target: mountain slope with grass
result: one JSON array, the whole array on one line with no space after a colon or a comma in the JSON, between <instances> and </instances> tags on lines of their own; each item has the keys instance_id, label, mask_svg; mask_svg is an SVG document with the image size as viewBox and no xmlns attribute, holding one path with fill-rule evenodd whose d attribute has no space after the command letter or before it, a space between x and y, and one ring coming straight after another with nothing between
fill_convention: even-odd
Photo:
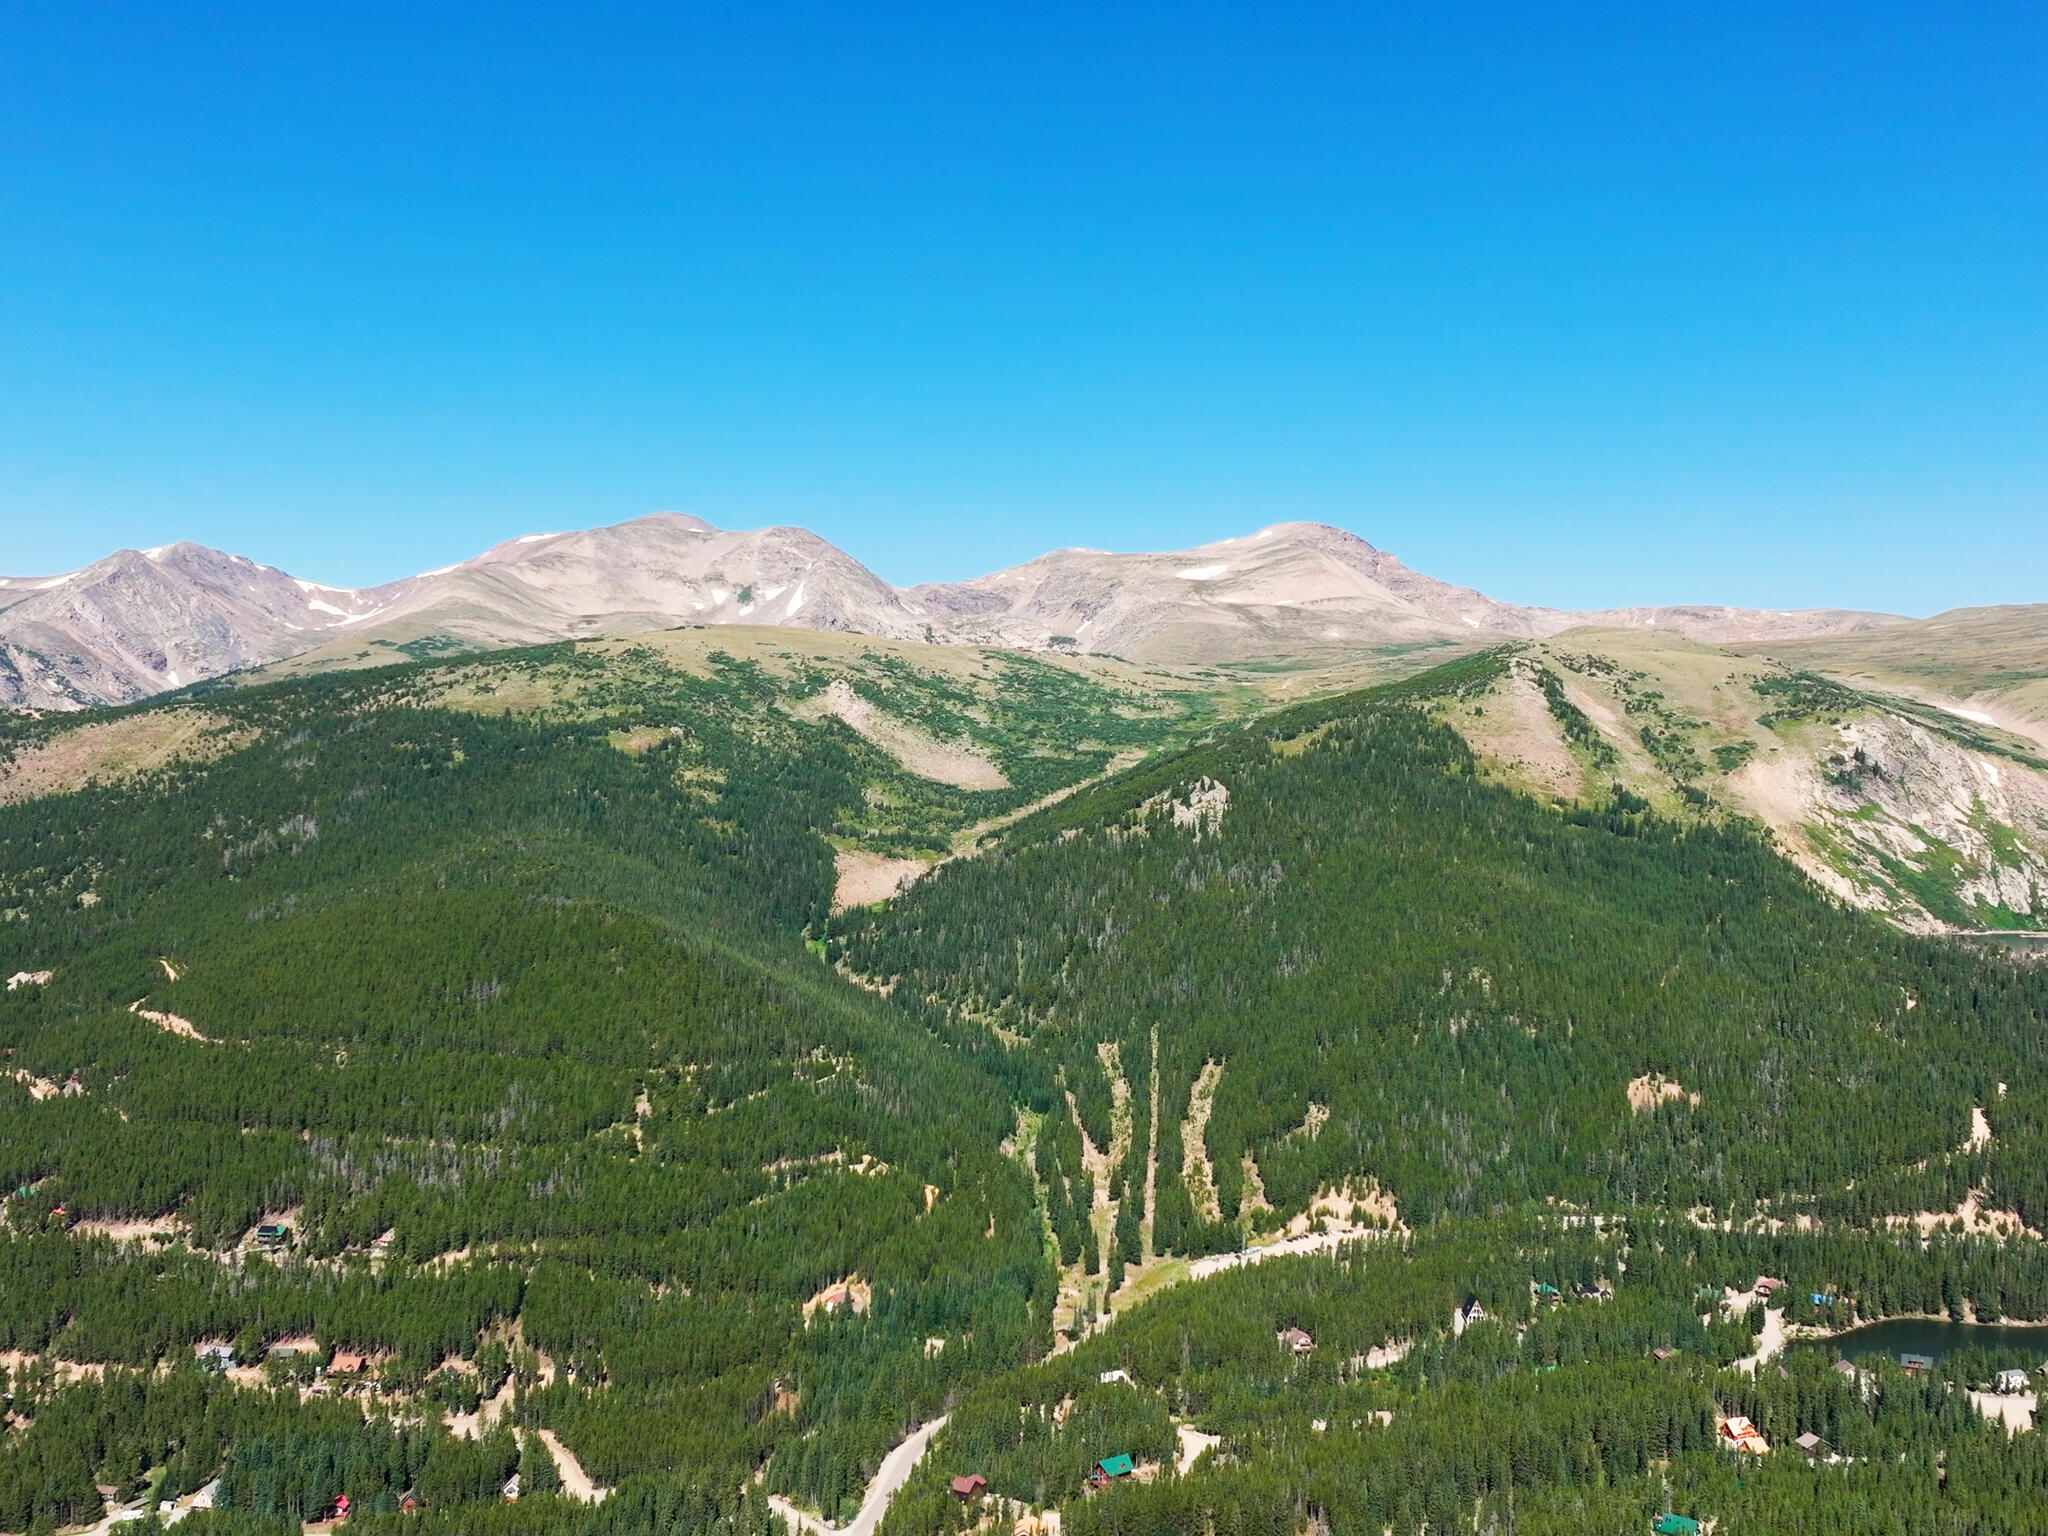
<instances>
[{"instance_id":1,"label":"mountain slope with grass","mask_svg":"<svg viewBox=\"0 0 2048 1536\"><path fill-rule=\"evenodd\" d=\"M1482 693L1439 708L1438 717L1461 734L1494 777L1535 793L1587 804L1619 784L1671 815L1694 820L1744 816L1770 829L1783 852L1832 893L1916 931L2039 930L2048 927L2048 756L2029 734L2000 726L1982 712L1941 707L1914 693L1901 673L1879 688L1672 636L1584 628L1524 647Z\"/></svg>"}]
</instances>

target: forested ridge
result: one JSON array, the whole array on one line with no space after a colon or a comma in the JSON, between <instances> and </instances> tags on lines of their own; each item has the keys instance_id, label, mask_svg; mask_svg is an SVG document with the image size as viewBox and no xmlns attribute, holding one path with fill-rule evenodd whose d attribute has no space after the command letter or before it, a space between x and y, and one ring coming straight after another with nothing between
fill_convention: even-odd
<instances>
[{"instance_id":1,"label":"forested ridge","mask_svg":"<svg viewBox=\"0 0 2048 1536\"><path fill-rule=\"evenodd\" d=\"M684 678L573 718L434 708L430 668L216 695L207 705L259 739L216 760L132 782L0 807L0 894L10 971L50 972L50 981L1 993L0 1178L14 1195L0 1242L0 1349L112 1368L192 1361L197 1343L229 1340L245 1362L283 1338L369 1355L383 1403L444 1391L495 1339L548 1360L553 1376L519 1387L520 1421L555 1425L605 1487L683 1467L688 1486L732 1493L784 1441L807 1440L806 1498L828 1508L857 1489L893 1438L971 1373L1024 1358L1045 1331L1051 1287L1028 1184L997 1147L1011 1126L1004 1092L922 1020L837 980L801 947L832 891L831 827L902 772L834 722L808 728L772 712L754 677ZM799 1312L816 1293L857 1276L874 1299L859 1316ZM138 1247L93 1234L106 1223L157 1219L165 1239ZM294 1228L287 1253L252 1253L251 1229L280 1215ZM971 813L1006 799L931 788ZM308 1482L296 1509L310 1517L335 1490ZM619 735L651 726L664 739L627 751Z\"/></svg>"},{"instance_id":2,"label":"forested ridge","mask_svg":"<svg viewBox=\"0 0 2048 1536\"><path fill-rule=\"evenodd\" d=\"M1483 781L1463 741L1406 704L1399 689L1297 708L1055 807L1017 827L996 853L952 866L837 937L847 964L1019 1035L1069 1083L1095 1143L1111 1139L1099 1041L1142 1063L1158 1030L1162 1133L1180 1124L1204 1063L1223 1067L1205 1138L1226 1222L1243 1200L1243 1154L1252 1153L1268 1201L1284 1216L1325 1184L1368 1173L1395 1192L1411 1220L1534 1198L1818 1214L1851 1218L1951 1204L1977 1183L2038 1226L2048 1224L2039 1128L2048 1097L2038 1046L2048 991L2039 975L1896 932L1825 900L1745 822L1666 822L1624 794L1595 810L1558 810ZM1227 804L1200 828L1174 824L1204 781L1227 793ZM1628 1082L1664 1077L1684 1090L1645 1114L1630 1109ZM1181 1159L1177 1147L1160 1156L1160 1220L1172 1228ZM1955 1157L1976 1105L1997 1131L1984 1157ZM1404 690L1459 685L1456 667Z\"/></svg>"},{"instance_id":3,"label":"forested ridge","mask_svg":"<svg viewBox=\"0 0 2048 1536\"><path fill-rule=\"evenodd\" d=\"M805 713L827 673L722 660L705 676L556 648L204 693L233 748L153 775L0 806L0 970L48 976L0 993L0 1341L14 1403L0 1451L0 1531L97 1518L99 1493L169 1498L221 1479L192 1533L286 1530L349 1493L356 1525L453 1531L768 1531L771 1494L844 1518L886 1451L916 1422L953 1417L889 1518L895 1531L959 1530L979 1517L944 1488L963 1469L1075 1531L1637 1530L1677 1503L1749 1529L2025 1531L2047 1476L2035 1434L2008 1441L1959 1395L2000 1362L1967 1358L1916 1379L1873 1361L1861 1389L1796 1347L1777 1372L1734 1373L1762 1321L1717 1304L1764 1272L1788 1279L1793 1325L1916 1312L2048 1319L2048 1252L2035 1237L1896 1230L1889 1218L1976 1204L2048 1226L2044 973L1900 934L1828 902L1745 823L1665 820L1620 791L1589 809L1542 804L1484 781L1461 741L1417 706L1483 683L1499 656L1238 724L1164 711L1024 659L990 662L982 690L873 656L859 696L936 739L978 742L1012 787L969 791L922 779L837 720ZM835 847L941 853L963 829L1088 779L1128 749L1152 759L1034 813L879 908L832 914ZM1368 1200L1353 1243L1173 1285L1189 1260L1329 1219L1332 1192ZM1785 1439L1820 1425L1844 1466L1736 1465L1713 1429L1732 1410ZM556 1494L544 1428L613 1496L592 1506ZM1151 1276L1166 1286L1104 1327L1071 1307ZM1118 1451L1146 1464L1146 1482L1087 1492L1089 1466ZM194 1351L213 1341L267 1376L207 1374ZM59 726L16 720L3 749L35 751ZM314 1360L367 1356L350 1392ZM1221 1442L1180 1476L1182 1432ZM1476 1297L1490 1320L1455 1332L1451 1314ZM281 1251L254 1242L262 1221L291 1227Z\"/></svg>"}]
</instances>

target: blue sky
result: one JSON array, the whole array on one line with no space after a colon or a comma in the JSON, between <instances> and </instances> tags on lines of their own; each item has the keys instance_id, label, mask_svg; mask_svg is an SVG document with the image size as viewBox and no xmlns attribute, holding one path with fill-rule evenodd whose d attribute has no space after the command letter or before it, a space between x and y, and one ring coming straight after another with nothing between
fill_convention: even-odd
<instances>
[{"instance_id":1,"label":"blue sky","mask_svg":"<svg viewBox=\"0 0 2048 1536\"><path fill-rule=\"evenodd\" d=\"M331 582L366 583L463 558L506 536L682 508L724 525L805 524L899 582L977 574L1062 544L1171 549L1297 517L1344 525L1422 569L1514 600L1572 606L1697 600L1929 610L2048 596L2048 12L2037 5L993 6L128 4L12 6L0 35L0 572L64 571L117 547L195 538Z\"/></svg>"}]
</instances>

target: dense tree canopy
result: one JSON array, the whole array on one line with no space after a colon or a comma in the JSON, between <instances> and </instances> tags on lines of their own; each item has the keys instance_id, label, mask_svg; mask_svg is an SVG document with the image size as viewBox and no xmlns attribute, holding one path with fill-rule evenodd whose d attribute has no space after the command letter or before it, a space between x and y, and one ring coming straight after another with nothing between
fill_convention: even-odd
<instances>
[{"instance_id":1,"label":"dense tree canopy","mask_svg":"<svg viewBox=\"0 0 2048 1536\"><path fill-rule=\"evenodd\" d=\"M1760 1317L1717 1305L1763 1272L1790 1281L1785 1320L1818 1329L1896 1313L2048 1319L2048 1250L2034 1237L1895 1230L1888 1217L1975 1202L2048 1225L2048 977L1898 933L1826 901L1745 824L1663 820L1623 794L1591 809L1541 804L1486 782L1428 704L1483 684L1497 656L1223 729L1187 702L1177 716L1029 658L989 659L976 686L871 656L848 686L936 740L968 741L1006 771L1009 789L966 791L921 778L814 706L827 671L718 660L706 677L558 648L212 694L229 751L148 777L0 806L0 965L50 977L0 994L0 1329L15 1429L0 1440L0 1531L97 1519L102 1496L170 1498L220 1479L195 1534L291 1530L344 1493L369 1531L767 1532L772 1495L842 1518L909 1427L950 1409L949 1425L888 1518L895 1532L958 1531L980 1517L945 1489L965 1469L1021 1508L1061 1507L1070 1532L1639 1530L1664 1509L1721 1515L1724 1529L2029 1531L2041 1527L2042 1441L1991 1428L1963 1394L2006 1360L1965 1354L1918 1378L1876 1361L1858 1385L1812 1348L1748 1375ZM1391 1196L1400 1219L1328 1256L1270 1260L1169 1289L1055 1353L1059 1287L1244 1245L1338 1188ZM1120 749L1176 748L1025 817L880 909L831 914L835 849L939 853L978 824L1098 773ZM1738 1463L1713 1443L1718 1412L1748 1413L1777 1444L1812 1431L1848 1461ZM561 1496L544 1427L614 1496L594 1507ZM194 1351L213 1342L254 1363L283 1343L263 1385L202 1372ZM1090 1491L1087 1469L1114 1453L1138 1459L1143 1480ZM340 1352L368 1357L351 1392L312 1363ZM58 726L10 721L0 751L32 749ZM1489 1319L1458 1331L1451 1314L1476 1298ZM1190 1433L1219 1443L1181 1474Z\"/></svg>"}]
</instances>

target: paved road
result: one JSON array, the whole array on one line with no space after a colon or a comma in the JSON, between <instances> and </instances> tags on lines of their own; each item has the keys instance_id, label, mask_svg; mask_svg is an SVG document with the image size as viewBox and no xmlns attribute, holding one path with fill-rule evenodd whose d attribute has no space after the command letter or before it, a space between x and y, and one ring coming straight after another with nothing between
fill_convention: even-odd
<instances>
[{"instance_id":1,"label":"paved road","mask_svg":"<svg viewBox=\"0 0 2048 1536\"><path fill-rule=\"evenodd\" d=\"M916 1429L886 1456L869 1488L857 1517L845 1527L833 1527L814 1515L804 1512L780 1497L771 1495L769 1501L772 1508L795 1526L816 1536L872 1536L889 1506L923 1456L931 1438L944 1426L947 1417L941 1416Z\"/></svg>"}]
</instances>

